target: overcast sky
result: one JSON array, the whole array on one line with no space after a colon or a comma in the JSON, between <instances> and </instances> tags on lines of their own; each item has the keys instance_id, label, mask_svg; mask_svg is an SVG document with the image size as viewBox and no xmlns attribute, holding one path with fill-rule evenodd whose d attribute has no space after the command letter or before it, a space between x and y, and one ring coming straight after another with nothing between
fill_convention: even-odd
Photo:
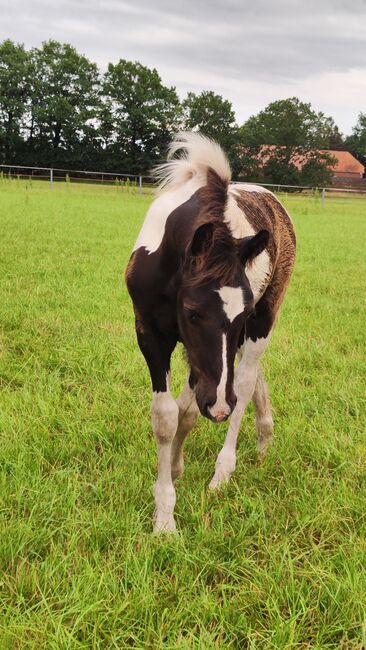
<instances>
[{"instance_id":1,"label":"overcast sky","mask_svg":"<svg viewBox=\"0 0 366 650\"><path fill-rule=\"evenodd\" d=\"M38 46L50 38L70 43L105 70L109 61L116 62L121 58L139 61L145 65L157 68L165 84L175 86L181 98L189 91L213 90L231 101L239 124L274 100L294 96L311 103L314 109L332 116L344 134L350 133L360 111L366 112L366 0L242 0L132 0L0 0L0 40L7 38L24 43L26 47Z\"/></svg>"}]
</instances>

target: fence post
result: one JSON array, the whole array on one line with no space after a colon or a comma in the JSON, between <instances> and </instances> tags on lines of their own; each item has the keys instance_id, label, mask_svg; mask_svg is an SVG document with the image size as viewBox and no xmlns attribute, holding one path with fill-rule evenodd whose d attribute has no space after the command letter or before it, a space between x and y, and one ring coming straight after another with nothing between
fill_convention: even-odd
<instances>
[{"instance_id":1,"label":"fence post","mask_svg":"<svg viewBox=\"0 0 366 650\"><path fill-rule=\"evenodd\" d=\"M140 174L139 179L139 194L142 194L142 177Z\"/></svg>"},{"instance_id":2,"label":"fence post","mask_svg":"<svg viewBox=\"0 0 366 650\"><path fill-rule=\"evenodd\" d=\"M322 191L322 208L324 208L325 202L325 188L323 188Z\"/></svg>"},{"instance_id":3,"label":"fence post","mask_svg":"<svg viewBox=\"0 0 366 650\"><path fill-rule=\"evenodd\" d=\"M53 169L50 169L50 188L52 191L53 187Z\"/></svg>"}]
</instances>

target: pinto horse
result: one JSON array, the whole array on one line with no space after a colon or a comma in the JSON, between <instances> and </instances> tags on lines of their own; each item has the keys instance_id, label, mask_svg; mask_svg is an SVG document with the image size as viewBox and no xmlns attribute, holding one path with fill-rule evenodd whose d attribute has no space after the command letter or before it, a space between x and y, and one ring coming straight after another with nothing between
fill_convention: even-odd
<instances>
[{"instance_id":1,"label":"pinto horse","mask_svg":"<svg viewBox=\"0 0 366 650\"><path fill-rule=\"evenodd\" d=\"M160 183L158 194L148 211L126 271L127 286L133 302L138 343L150 371L153 392L152 425L158 447L158 476L154 488L156 508L154 531L175 531L174 509L176 498L174 481L184 471L182 450L185 438L195 424L199 412L213 422L221 422L231 416L227 436L217 459L214 474L209 487L215 490L230 479L236 464L236 443L244 410L252 398L255 409L258 454L264 456L273 434L273 422L268 391L260 366L260 359L269 342L290 277L295 259L295 235L290 217L274 195L262 187L249 184L230 184L231 170L225 154L217 144L198 133L179 133L170 146L168 161L157 168L156 175ZM182 342L187 352L189 371L187 383L176 401L171 394L169 384L171 355L178 341ZM239 361L234 369L236 354Z\"/></svg>"}]
</instances>

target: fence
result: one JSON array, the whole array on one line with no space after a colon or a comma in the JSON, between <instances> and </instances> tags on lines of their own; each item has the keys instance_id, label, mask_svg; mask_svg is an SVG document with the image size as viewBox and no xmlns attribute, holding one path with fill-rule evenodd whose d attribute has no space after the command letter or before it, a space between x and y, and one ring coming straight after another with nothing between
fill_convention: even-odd
<instances>
[{"instance_id":1,"label":"fence","mask_svg":"<svg viewBox=\"0 0 366 650\"><path fill-rule=\"evenodd\" d=\"M284 192L291 193L306 193L321 196L322 207L324 207L326 194L334 193L341 197L345 195L350 197L353 196L357 196L366 197L366 190L362 189L355 189L335 187L300 186L296 185L260 183L260 186L269 188L278 193ZM234 181L233 184L240 184L242 181ZM245 183L249 185L255 185L255 183Z\"/></svg>"},{"instance_id":2,"label":"fence","mask_svg":"<svg viewBox=\"0 0 366 650\"><path fill-rule=\"evenodd\" d=\"M40 167L35 167L19 165L10 165L0 164L0 170L10 178L23 178L43 180L49 181L52 190L55 182L63 181L86 182L109 184L120 182L125 182L132 183L138 187L139 193L142 193L143 182L145 178L151 181L151 177L138 174L108 172L84 170L74 170L58 168Z\"/></svg>"},{"instance_id":3,"label":"fence","mask_svg":"<svg viewBox=\"0 0 366 650\"><path fill-rule=\"evenodd\" d=\"M0 170L7 170L6 175L10 178L28 178L41 179L49 181L52 190L55 182L63 181L86 182L108 184L124 183L130 185L131 183L137 188L139 194L143 194L143 186L147 186L152 184L152 177L147 175L137 174L95 171L63 169L59 168L38 167L0 164ZM267 187L278 193L284 192L291 193L305 193L321 196L322 205L324 208L326 193L339 193L339 196L366 196L366 189L354 189L335 187L322 187L259 183L262 187ZM239 184L245 181L234 181L234 184ZM255 185L255 183L246 183L250 185Z\"/></svg>"}]
</instances>

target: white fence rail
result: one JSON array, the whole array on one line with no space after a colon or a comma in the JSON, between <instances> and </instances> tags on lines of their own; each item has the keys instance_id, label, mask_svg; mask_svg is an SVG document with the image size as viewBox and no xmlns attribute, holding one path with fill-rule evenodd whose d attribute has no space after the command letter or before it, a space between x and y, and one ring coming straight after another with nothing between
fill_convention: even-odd
<instances>
[{"instance_id":1,"label":"white fence rail","mask_svg":"<svg viewBox=\"0 0 366 650\"><path fill-rule=\"evenodd\" d=\"M110 183L118 181L132 181L139 189L139 193L142 193L143 179L151 179L151 177L139 174L124 173L97 171L68 169L52 167L46 167L0 164L0 170L9 177L40 179L49 180L51 190L55 182L63 180L73 180L78 182L89 181L93 182Z\"/></svg>"},{"instance_id":2,"label":"white fence rail","mask_svg":"<svg viewBox=\"0 0 366 650\"><path fill-rule=\"evenodd\" d=\"M132 183L138 188L138 192L142 195L144 183L152 182L152 177L147 175L139 174L83 170L75 170L52 167L44 167L0 164L0 171L3 176L6 172L7 177L44 179L49 181L51 190L56 181L69 180L80 182L86 182L84 181L107 183L126 182ZM322 205L324 206L326 193L337 193L353 195L364 195L366 198L366 189L352 189L340 187L327 187L307 186L280 184L257 183L262 186L271 189L276 192L306 192L321 195ZM234 181L234 184L239 184L245 181ZM255 186L256 183L247 183Z\"/></svg>"}]
</instances>

